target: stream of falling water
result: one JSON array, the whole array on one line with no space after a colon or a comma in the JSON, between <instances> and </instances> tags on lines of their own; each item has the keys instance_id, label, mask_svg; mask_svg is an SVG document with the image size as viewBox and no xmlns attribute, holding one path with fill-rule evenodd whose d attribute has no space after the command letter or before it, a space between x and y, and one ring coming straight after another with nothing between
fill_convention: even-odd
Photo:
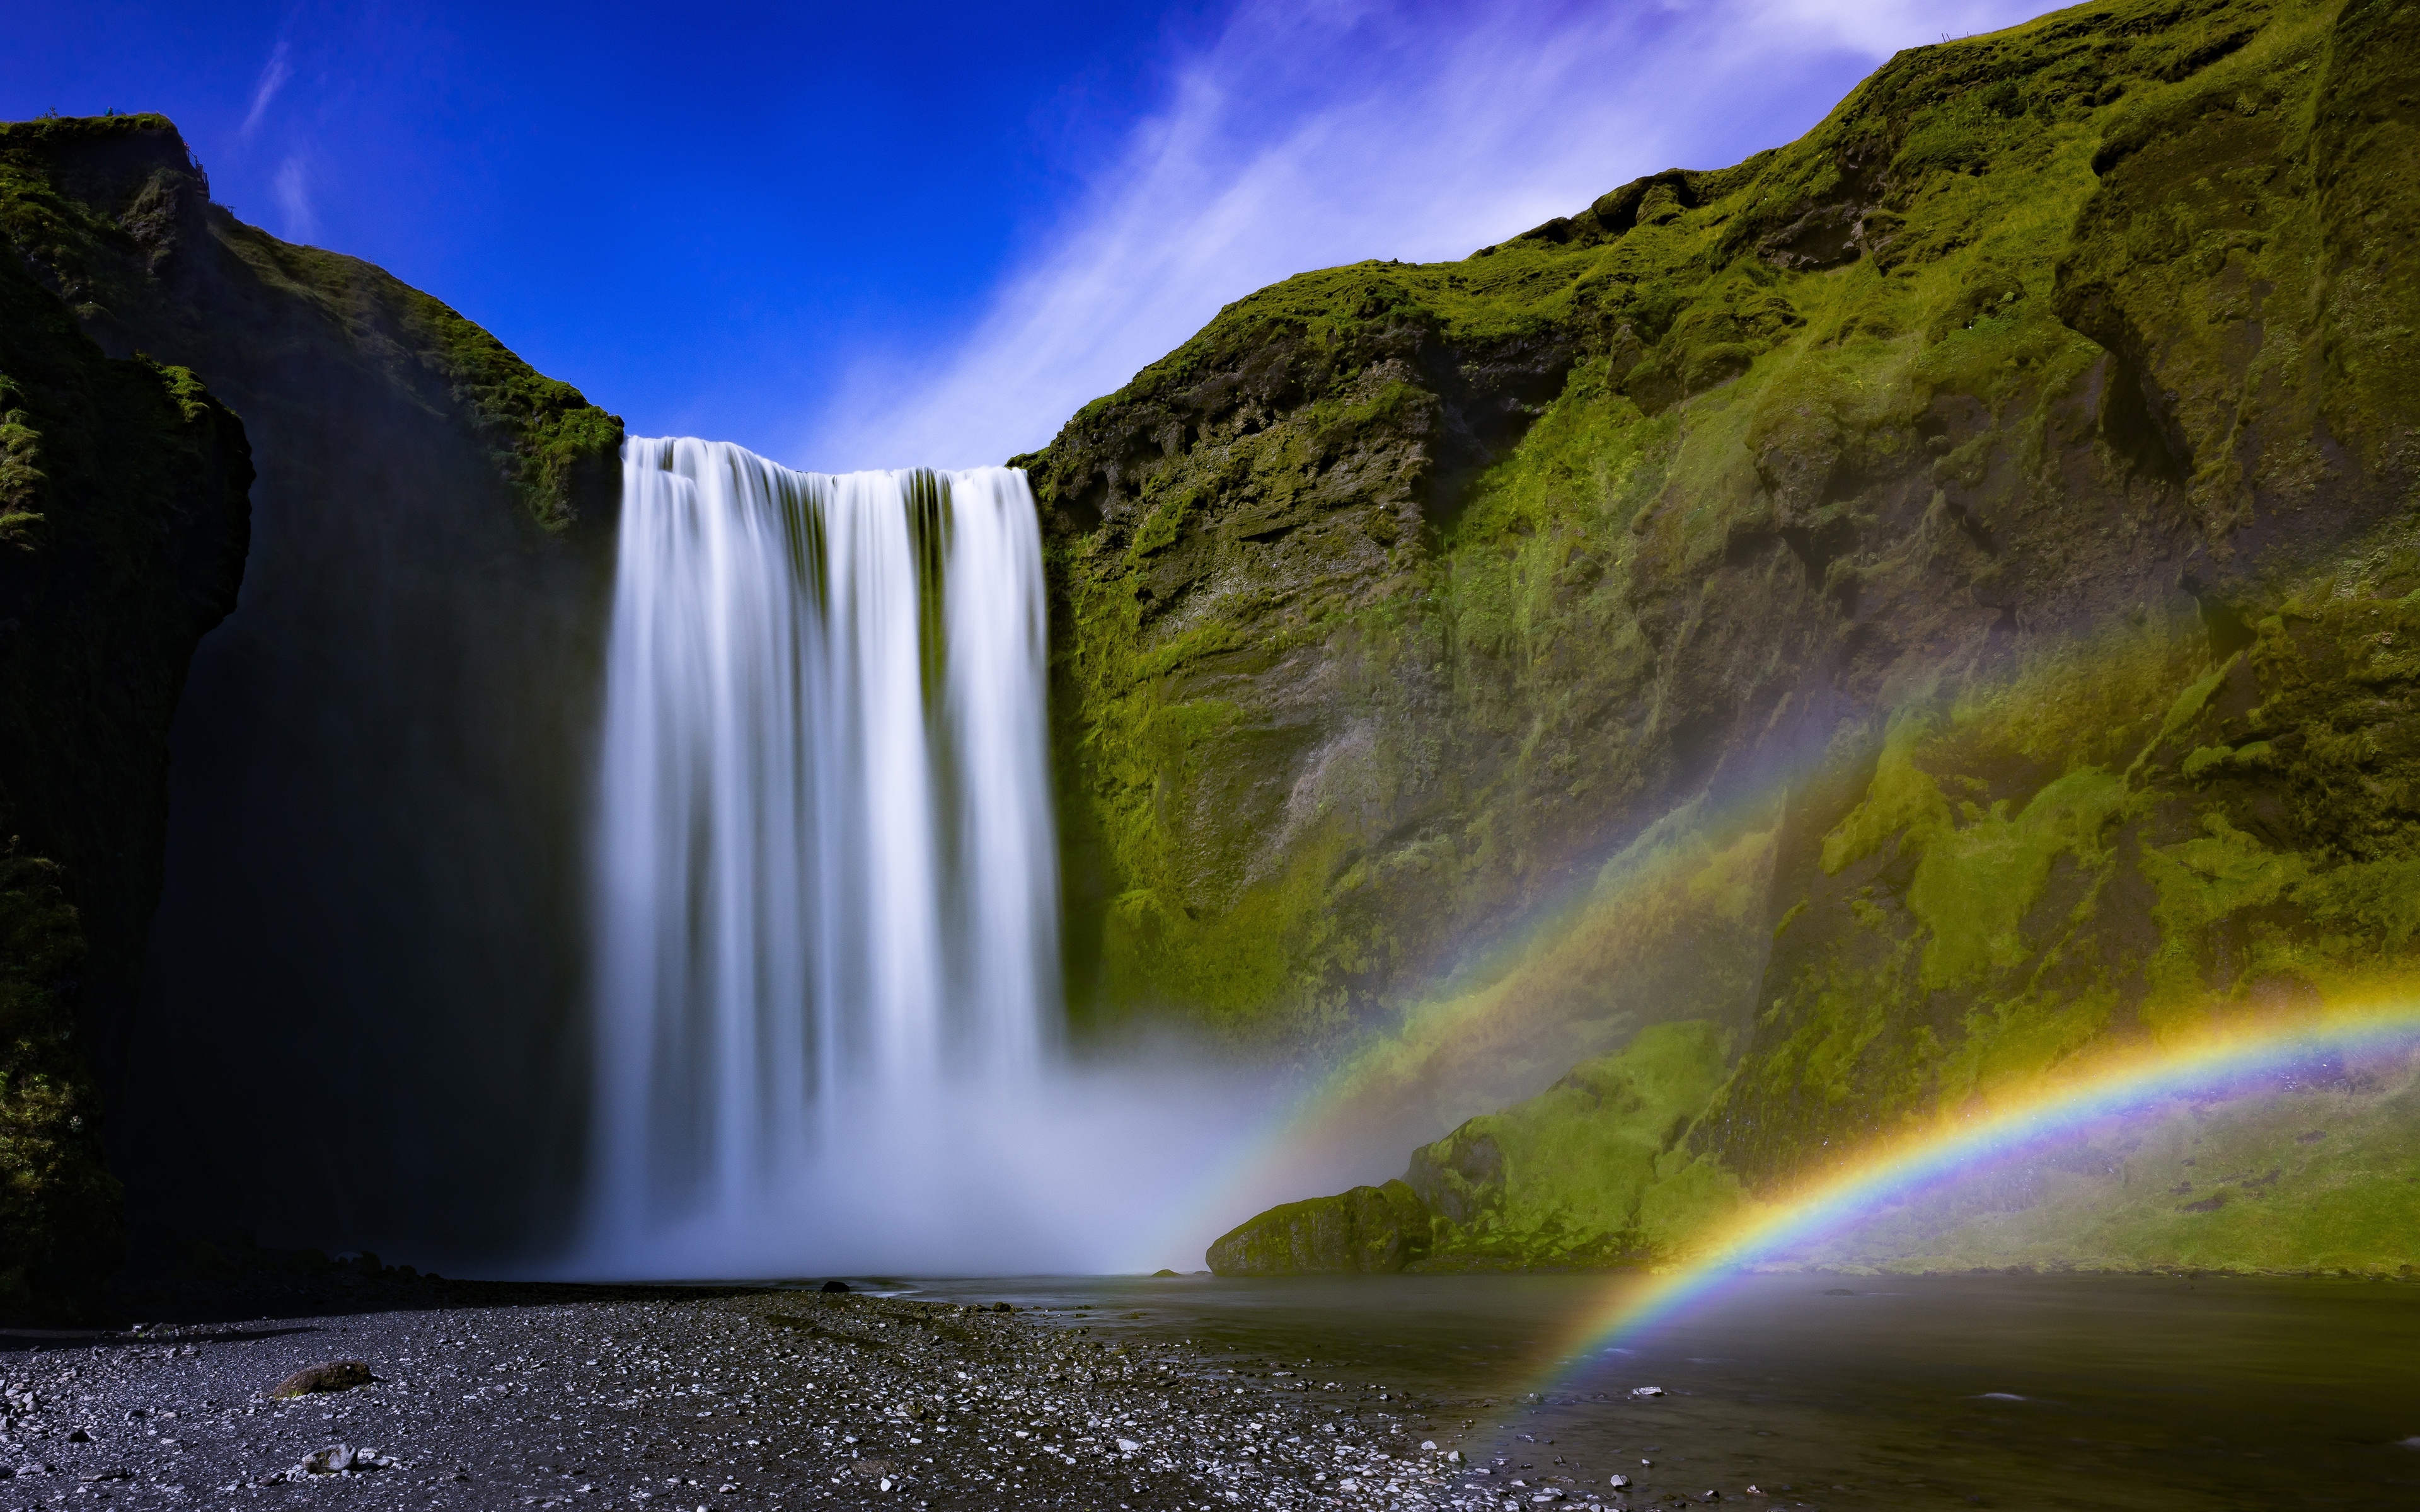
<instances>
[{"instance_id":1,"label":"stream of falling water","mask_svg":"<svg viewBox=\"0 0 2420 1512\"><path fill-rule=\"evenodd\" d=\"M793 471L725 442L631 439L625 448L624 503L607 669L595 869L596 1121L586 1249L590 1268L664 1274L718 1273L951 1254L1018 1215L981 1147L1024 1128L1040 1102L1057 1016L1056 856L1047 761L1044 585L1035 510L1022 472L1002 468L821 475Z\"/></svg>"}]
</instances>

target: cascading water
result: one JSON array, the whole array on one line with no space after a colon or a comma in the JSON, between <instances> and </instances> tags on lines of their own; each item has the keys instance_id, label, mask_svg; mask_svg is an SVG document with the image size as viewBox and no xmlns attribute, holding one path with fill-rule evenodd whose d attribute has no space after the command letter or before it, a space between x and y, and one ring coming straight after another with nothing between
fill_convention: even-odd
<instances>
[{"instance_id":1,"label":"cascading water","mask_svg":"<svg viewBox=\"0 0 2420 1512\"><path fill-rule=\"evenodd\" d=\"M819 475L789 471L728 443L632 439L625 446L624 503L607 671L596 859L597 1090L588 1268L666 1273L912 1258L1012 1215L983 1211L1002 1199L979 1147L1035 1103L1056 1018L1056 871L1045 732L1045 609L1036 513L1022 472L1004 469Z\"/></svg>"}]
</instances>

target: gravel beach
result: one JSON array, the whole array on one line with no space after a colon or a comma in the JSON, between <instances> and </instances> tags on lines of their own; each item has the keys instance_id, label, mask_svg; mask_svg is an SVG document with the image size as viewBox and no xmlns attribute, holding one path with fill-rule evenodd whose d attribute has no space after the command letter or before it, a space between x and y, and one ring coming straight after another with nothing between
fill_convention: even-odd
<instances>
[{"instance_id":1,"label":"gravel beach","mask_svg":"<svg viewBox=\"0 0 2420 1512\"><path fill-rule=\"evenodd\" d=\"M1041 1314L997 1304L811 1291L497 1286L426 1282L368 1288L377 1296L308 1299L318 1310L203 1323L150 1324L97 1335L0 1335L0 1508L116 1504L469 1508L617 1504L721 1509L802 1505L1122 1509L1494 1506L1589 1495L1536 1481L1515 1489L1455 1460L1419 1405L1368 1382L1327 1381L1210 1357L1181 1341L1125 1335L1081 1308ZM279 1383L317 1364L365 1364L369 1383L282 1399Z\"/></svg>"}]
</instances>

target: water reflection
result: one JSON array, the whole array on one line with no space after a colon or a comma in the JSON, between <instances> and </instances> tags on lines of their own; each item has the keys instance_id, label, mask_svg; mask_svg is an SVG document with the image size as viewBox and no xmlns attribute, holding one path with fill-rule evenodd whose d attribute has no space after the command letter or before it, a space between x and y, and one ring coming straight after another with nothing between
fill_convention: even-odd
<instances>
[{"instance_id":1,"label":"water reflection","mask_svg":"<svg viewBox=\"0 0 2420 1512\"><path fill-rule=\"evenodd\" d=\"M900 1288L1081 1312L1095 1333L1190 1338L1258 1389L1313 1390L1344 1411L1386 1413L1508 1478L1613 1502L1612 1474L1633 1481L1619 1499L1636 1506L1712 1492L1761 1504L1847 1508L2369 1508L2420 1504L2420 1288L2379 1283L2118 1276L1772 1277L1745 1277L1714 1302L1571 1362L1557 1355L1617 1277L1519 1276L902 1281Z\"/></svg>"}]
</instances>

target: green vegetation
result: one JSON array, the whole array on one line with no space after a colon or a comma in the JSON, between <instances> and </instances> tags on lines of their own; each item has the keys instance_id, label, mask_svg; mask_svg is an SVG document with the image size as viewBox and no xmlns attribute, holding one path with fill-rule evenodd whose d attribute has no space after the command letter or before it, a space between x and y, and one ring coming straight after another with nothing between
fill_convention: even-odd
<instances>
[{"instance_id":1,"label":"green vegetation","mask_svg":"<svg viewBox=\"0 0 2420 1512\"><path fill-rule=\"evenodd\" d=\"M2403 772L2405 513L2420 495L2410 239L2420 227L2410 158L2419 62L2406 7L2326 0L2113 0L1894 58L1802 140L1717 173L1664 172L1456 264L1328 269L1251 295L1026 460L1051 512L1071 980L1095 1017L1167 1013L1334 1072L1345 1119L1435 1130L1495 1106L1531 1142L1490 1218L1422 1263L1591 1264L1673 1253L1722 1194L1777 1190L1833 1149L2031 1085L2101 1047L2373 990L2410 972L2412 779ZM1664 1022L1724 1026L1734 1055L1651 1177L1631 1136L1554 1072ZM1701 1180L1652 1233L1641 1213Z\"/></svg>"},{"instance_id":2,"label":"green vegetation","mask_svg":"<svg viewBox=\"0 0 2420 1512\"><path fill-rule=\"evenodd\" d=\"M288 302L280 316L301 305L344 333L351 366L381 372L430 410L452 416L484 440L497 471L540 527L559 532L577 517L582 497L612 471L622 434L621 421L590 404L571 386L537 374L487 332L443 304L355 258L281 241L207 204L208 186L169 120L147 114L0 123L0 233L38 279L94 332L177 330L181 346L225 359L210 365L234 369L259 354L236 355L276 325L273 316L204 307L238 287L217 255L241 267L241 277ZM158 276L178 255L210 264L187 275L200 288L171 295Z\"/></svg>"},{"instance_id":3,"label":"green vegetation","mask_svg":"<svg viewBox=\"0 0 2420 1512\"><path fill-rule=\"evenodd\" d=\"M1224 1236L1210 1248L1209 1263L1219 1274L1386 1273L1401 1271L1428 1252L1430 1224L1426 1211L1406 1182L1392 1180L1382 1186L1360 1186L1340 1195L1280 1206Z\"/></svg>"},{"instance_id":4,"label":"green vegetation","mask_svg":"<svg viewBox=\"0 0 2420 1512\"><path fill-rule=\"evenodd\" d=\"M99 1110L92 1084L73 1040L72 1005L58 989L79 964L86 945L75 911L61 893L56 864L11 855L0 860L0 1317L21 1319L69 1317L74 1301L115 1264L119 1232L117 1182L104 1170L99 1147Z\"/></svg>"},{"instance_id":5,"label":"green vegetation","mask_svg":"<svg viewBox=\"0 0 2420 1512\"><path fill-rule=\"evenodd\" d=\"M84 1046L91 1031L115 1028L93 983L123 981L147 926L164 824L166 731L194 641L232 606L243 557L252 465L242 428L186 368L104 357L53 295L12 263L0 267L0 1319L57 1323L87 1315L124 1250L117 1181L103 1165L101 1103Z\"/></svg>"},{"instance_id":6,"label":"green vegetation","mask_svg":"<svg viewBox=\"0 0 2420 1512\"><path fill-rule=\"evenodd\" d=\"M1648 1027L1621 1053L1583 1062L1548 1090L1503 1111L1470 1119L1442 1140L1413 1152L1408 1180L1437 1222L1425 1269L1599 1267L1672 1259L1694 1237L1737 1209L1745 1194L1728 1171L1685 1148L1686 1137L1726 1073L1728 1035L1705 1021L1684 1021Z\"/></svg>"}]
</instances>

